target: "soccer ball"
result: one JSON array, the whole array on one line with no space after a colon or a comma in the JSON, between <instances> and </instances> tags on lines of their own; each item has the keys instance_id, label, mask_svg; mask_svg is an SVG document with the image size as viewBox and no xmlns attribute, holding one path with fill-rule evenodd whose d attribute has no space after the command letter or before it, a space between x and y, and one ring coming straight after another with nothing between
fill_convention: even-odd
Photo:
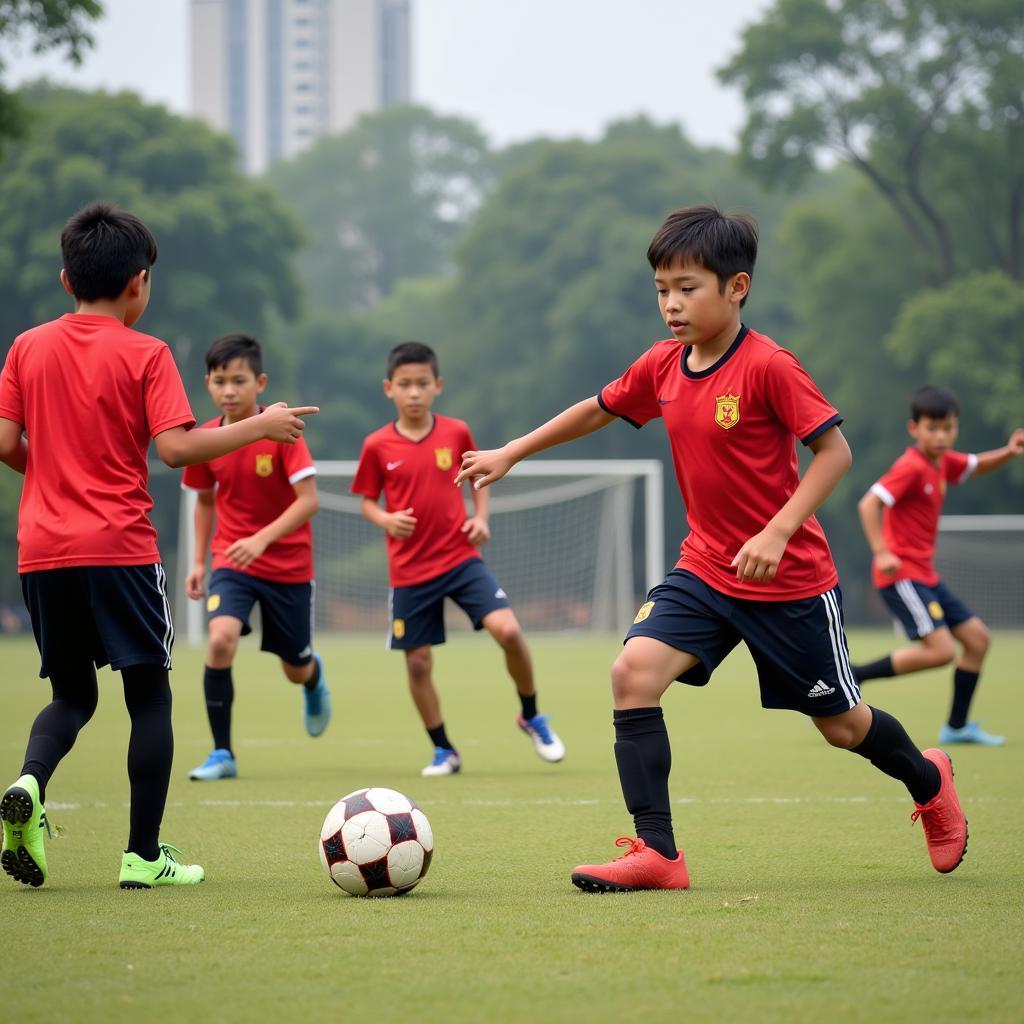
<instances>
[{"instance_id":1,"label":"soccer ball","mask_svg":"<svg viewBox=\"0 0 1024 1024\"><path fill-rule=\"evenodd\" d=\"M380 897L404 894L412 889L427 873L433 853L433 835L428 819L414 802L397 791L380 787L359 790L345 796L334 805L326 817L320 835L319 854L324 870L336 885L351 895Z\"/></svg>"}]
</instances>

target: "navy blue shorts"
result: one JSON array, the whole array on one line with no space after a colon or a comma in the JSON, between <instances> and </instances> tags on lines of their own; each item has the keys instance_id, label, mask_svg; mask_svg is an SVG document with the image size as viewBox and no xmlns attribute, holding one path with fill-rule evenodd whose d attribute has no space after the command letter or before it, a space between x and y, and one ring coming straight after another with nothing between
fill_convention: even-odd
<instances>
[{"instance_id":1,"label":"navy blue shorts","mask_svg":"<svg viewBox=\"0 0 1024 1024\"><path fill-rule=\"evenodd\" d=\"M701 662L678 679L682 682L699 686L707 684L715 668L741 640L746 644L757 667L762 707L794 710L817 718L842 714L860 703L860 691L850 666L843 622L841 593L838 587L812 598L780 602L758 601L734 598L717 591L689 571L673 569L662 584L652 589L625 638L649 636L697 657Z\"/></svg>"},{"instance_id":2,"label":"navy blue shorts","mask_svg":"<svg viewBox=\"0 0 1024 1024\"><path fill-rule=\"evenodd\" d=\"M449 597L466 613L476 630L482 629L483 619L492 611L509 607L508 598L482 559L471 558L447 572L424 583L391 589L389 599L389 629L387 645L390 649L408 650L427 645L443 644L446 639L443 609L444 599Z\"/></svg>"},{"instance_id":3,"label":"navy blue shorts","mask_svg":"<svg viewBox=\"0 0 1024 1024\"><path fill-rule=\"evenodd\" d=\"M22 590L41 658L40 676L45 678L57 673L81 671L83 664L110 665L115 671L138 665L158 665L170 668L174 632L166 589L166 574L160 562L147 565L76 567L29 572L21 575Z\"/></svg>"},{"instance_id":4,"label":"navy blue shorts","mask_svg":"<svg viewBox=\"0 0 1024 1024\"><path fill-rule=\"evenodd\" d=\"M259 602L262 627L261 650L275 654L288 664L300 666L308 664L312 657L312 642L315 583L281 583L263 579L227 568L217 568L212 575L206 605L208 622L217 616L229 615L242 621L242 636L253 632L249 620L254 605Z\"/></svg>"},{"instance_id":5,"label":"navy blue shorts","mask_svg":"<svg viewBox=\"0 0 1024 1024\"><path fill-rule=\"evenodd\" d=\"M953 628L974 617L974 613L940 580L935 586L930 587L919 581L904 579L890 586L879 589L879 594L911 640L920 639L940 628Z\"/></svg>"}]
</instances>

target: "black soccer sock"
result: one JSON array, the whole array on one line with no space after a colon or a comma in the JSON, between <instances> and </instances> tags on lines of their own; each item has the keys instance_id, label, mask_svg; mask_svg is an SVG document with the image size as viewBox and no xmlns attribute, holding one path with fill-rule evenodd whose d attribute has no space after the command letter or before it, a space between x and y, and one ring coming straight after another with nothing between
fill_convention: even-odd
<instances>
[{"instance_id":1,"label":"black soccer sock","mask_svg":"<svg viewBox=\"0 0 1024 1024\"><path fill-rule=\"evenodd\" d=\"M916 803L925 804L936 796L940 788L941 780L938 768L924 757L912 741L899 721L884 711L871 707L872 721L867 734L859 746L852 748L853 752L863 757L882 772L904 783Z\"/></svg>"},{"instance_id":2,"label":"black soccer sock","mask_svg":"<svg viewBox=\"0 0 1024 1024\"><path fill-rule=\"evenodd\" d=\"M522 713L522 717L527 720L531 719L537 715L537 699L536 694L526 695L519 693L519 698L521 703Z\"/></svg>"},{"instance_id":3,"label":"black soccer sock","mask_svg":"<svg viewBox=\"0 0 1024 1024\"><path fill-rule=\"evenodd\" d=\"M131 727L127 763L130 786L130 833L127 849L150 862L159 856L159 834L167 793L173 757L172 702L168 670L162 666L140 665L127 668L122 671L125 701L131 720Z\"/></svg>"},{"instance_id":4,"label":"black soccer sock","mask_svg":"<svg viewBox=\"0 0 1024 1024\"><path fill-rule=\"evenodd\" d=\"M97 706L98 692L95 670L91 663L86 663L80 671L72 674L62 673L51 673L52 700L37 716L32 726L21 773L30 775L38 780L40 801L45 802L46 787L58 764L73 746L80 730L91 718Z\"/></svg>"},{"instance_id":5,"label":"black soccer sock","mask_svg":"<svg viewBox=\"0 0 1024 1024\"><path fill-rule=\"evenodd\" d=\"M891 655L887 655L875 661L861 665L850 665L853 673L858 683L877 678L887 678L895 676Z\"/></svg>"},{"instance_id":6,"label":"black soccer sock","mask_svg":"<svg viewBox=\"0 0 1024 1024\"><path fill-rule=\"evenodd\" d=\"M204 666L204 691L208 718L215 748L231 751L231 730L232 708L234 693L232 671L231 667L221 669Z\"/></svg>"},{"instance_id":7,"label":"black soccer sock","mask_svg":"<svg viewBox=\"0 0 1024 1024\"><path fill-rule=\"evenodd\" d=\"M313 662L313 671L309 678L302 684L306 689L311 691L316 689L321 677L320 664L314 657Z\"/></svg>"},{"instance_id":8,"label":"black soccer sock","mask_svg":"<svg viewBox=\"0 0 1024 1024\"><path fill-rule=\"evenodd\" d=\"M661 706L614 711L613 718L616 740L614 750L621 786L627 809L633 816L637 835L660 854L674 860L677 852L672 826L668 782L671 766L671 749Z\"/></svg>"},{"instance_id":9,"label":"black soccer sock","mask_svg":"<svg viewBox=\"0 0 1024 1024\"><path fill-rule=\"evenodd\" d=\"M951 728L960 729L966 725L970 706L979 678L979 673L970 671L957 667L954 673L954 684L952 705L948 720L948 724Z\"/></svg>"},{"instance_id":10,"label":"black soccer sock","mask_svg":"<svg viewBox=\"0 0 1024 1024\"><path fill-rule=\"evenodd\" d=\"M435 747L439 747L448 750L454 750L455 748L448 739L445 728L443 721L439 726L427 730L428 734Z\"/></svg>"}]
</instances>

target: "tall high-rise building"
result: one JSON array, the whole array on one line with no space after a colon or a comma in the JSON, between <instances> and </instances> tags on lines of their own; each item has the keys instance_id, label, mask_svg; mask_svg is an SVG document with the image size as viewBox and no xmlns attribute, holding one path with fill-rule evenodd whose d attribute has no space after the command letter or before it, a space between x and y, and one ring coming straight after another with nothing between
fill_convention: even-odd
<instances>
[{"instance_id":1,"label":"tall high-rise building","mask_svg":"<svg viewBox=\"0 0 1024 1024\"><path fill-rule=\"evenodd\" d=\"M410 101L410 0L191 0L192 111L212 125L235 136L246 171L258 174L274 161L296 154L321 135L345 131L363 113Z\"/></svg>"}]
</instances>

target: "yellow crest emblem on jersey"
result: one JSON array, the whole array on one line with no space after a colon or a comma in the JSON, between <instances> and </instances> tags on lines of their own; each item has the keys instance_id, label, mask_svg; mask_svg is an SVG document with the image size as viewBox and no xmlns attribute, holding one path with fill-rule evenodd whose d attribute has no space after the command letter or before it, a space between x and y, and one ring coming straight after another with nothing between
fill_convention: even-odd
<instances>
[{"instance_id":1,"label":"yellow crest emblem on jersey","mask_svg":"<svg viewBox=\"0 0 1024 1024\"><path fill-rule=\"evenodd\" d=\"M452 451L450 448L439 448L435 450L435 458L437 468L443 471L450 470L453 464Z\"/></svg>"},{"instance_id":2,"label":"yellow crest emblem on jersey","mask_svg":"<svg viewBox=\"0 0 1024 1024\"><path fill-rule=\"evenodd\" d=\"M396 639L402 639L405 634L405 626L404 619L398 618L393 621L392 629L393 635Z\"/></svg>"},{"instance_id":3,"label":"yellow crest emblem on jersey","mask_svg":"<svg viewBox=\"0 0 1024 1024\"><path fill-rule=\"evenodd\" d=\"M634 624L644 621L649 615L654 606L655 601L646 601L639 609L634 620Z\"/></svg>"},{"instance_id":4,"label":"yellow crest emblem on jersey","mask_svg":"<svg viewBox=\"0 0 1024 1024\"><path fill-rule=\"evenodd\" d=\"M726 395L716 397L715 422L724 429L729 430L738 423L740 418L740 397L727 392Z\"/></svg>"},{"instance_id":5,"label":"yellow crest emblem on jersey","mask_svg":"<svg viewBox=\"0 0 1024 1024\"><path fill-rule=\"evenodd\" d=\"M929 603L928 608L929 613L932 618L937 621L942 619L944 616L944 609L938 601L933 600Z\"/></svg>"},{"instance_id":6,"label":"yellow crest emblem on jersey","mask_svg":"<svg viewBox=\"0 0 1024 1024\"><path fill-rule=\"evenodd\" d=\"M273 455L269 453L256 454L255 465L255 470L258 476L263 477L269 477L273 472Z\"/></svg>"},{"instance_id":7,"label":"yellow crest emblem on jersey","mask_svg":"<svg viewBox=\"0 0 1024 1024\"><path fill-rule=\"evenodd\" d=\"M206 608L208 612L213 612L217 610L221 603L221 596L218 594L211 594L208 598L206 604Z\"/></svg>"}]
</instances>

